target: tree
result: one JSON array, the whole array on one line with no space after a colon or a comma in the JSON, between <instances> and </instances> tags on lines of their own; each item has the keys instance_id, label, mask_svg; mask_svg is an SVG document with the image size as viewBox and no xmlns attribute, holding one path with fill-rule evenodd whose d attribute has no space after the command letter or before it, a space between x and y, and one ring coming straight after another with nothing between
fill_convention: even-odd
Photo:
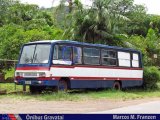
<instances>
[{"instance_id":1,"label":"tree","mask_svg":"<svg viewBox=\"0 0 160 120\"><path fill-rule=\"evenodd\" d=\"M110 0L104 0L98 1L100 0L94 0L93 3L93 4L90 9L82 9L76 12L76 14L78 14L75 21L75 27L77 27L76 30L80 30L76 33L78 33L78 35L82 36L83 40L83 41L95 43L95 42L100 43L98 42L112 45L114 45L116 44L115 40L118 33L119 34L123 33L120 28L120 24L125 24L126 21L129 21L129 19L115 10L114 7L111 6L115 5L116 7L117 3Z\"/></svg>"},{"instance_id":2,"label":"tree","mask_svg":"<svg viewBox=\"0 0 160 120\"><path fill-rule=\"evenodd\" d=\"M135 35L133 35L125 39L124 44L125 42L125 47L128 47L136 49L141 51L143 55L143 59L144 65L151 66L159 66L160 64L160 58L158 57L157 61L154 57L154 54L157 54L157 56L160 56L160 39L157 34L153 29L149 29L146 37Z\"/></svg>"},{"instance_id":3,"label":"tree","mask_svg":"<svg viewBox=\"0 0 160 120\"><path fill-rule=\"evenodd\" d=\"M17 3L17 1L4 0L0 0L0 7L1 5L0 11L0 15L1 13L0 18L0 26L2 26L7 23L9 19L6 18L8 18L7 14L8 16L9 10L8 8Z\"/></svg>"},{"instance_id":4,"label":"tree","mask_svg":"<svg viewBox=\"0 0 160 120\"><path fill-rule=\"evenodd\" d=\"M132 21L128 22L127 26L126 33L130 35L136 34L137 35L141 35L145 37L147 34L149 26L148 19L146 12L146 8L144 6L140 5L134 5L131 10L131 11L128 12L127 15L131 20Z\"/></svg>"},{"instance_id":5,"label":"tree","mask_svg":"<svg viewBox=\"0 0 160 120\"><path fill-rule=\"evenodd\" d=\"M0 13L1 12L3 17L0 20L0 58L3 59L18 59L19 52L22 45L25 43L32 41L44 40L49 39L60 39L63 33L63 30L54 26L53 18L52 17L49 13L44 10L42 10L37 6L36 5L22 4L17 1L7 1L9 0L4 1L2 0L0 3L4 10L0 9ZM5 14L2 13L4 12Z\"/></svg>"},{"instance_id":6,"label":"tree","mask_svg":"<svg viewBox=\"0 0 160 120\"><path fill-rule=\"evenodd\" d=\"M147 46L146 50L147 50L149 58L150 58L150 62L149 60L150 65L157 65L158 66L156 62L157 62L156 60L155 62L154 54L158 54L156 55L160 56L160 43L159 45L160 41L160 37L159 39L158 36L154 30L150 28L148 31L146 38ZM158 61L160 60L158 57Z\"/></svg>"}]
</instances>

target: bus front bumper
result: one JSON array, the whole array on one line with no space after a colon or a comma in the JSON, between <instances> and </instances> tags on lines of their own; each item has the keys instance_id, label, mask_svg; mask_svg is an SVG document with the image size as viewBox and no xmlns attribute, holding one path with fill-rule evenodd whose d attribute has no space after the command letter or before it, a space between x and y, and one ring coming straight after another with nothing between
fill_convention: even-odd
<instances>
[{"instance_id":1,"label":"bus front bumper","mask_svg":"<svg viewBox=\"0 0 160 120\"><path fill-rule=\"evenodd\" d=\"M18 85L28 85L41 86L57 86L58 84L58 80L42 80L30 79L32 80L26 79L22 79L24 80L15 80L15 83Z\"/></svg>"}]
</instances>

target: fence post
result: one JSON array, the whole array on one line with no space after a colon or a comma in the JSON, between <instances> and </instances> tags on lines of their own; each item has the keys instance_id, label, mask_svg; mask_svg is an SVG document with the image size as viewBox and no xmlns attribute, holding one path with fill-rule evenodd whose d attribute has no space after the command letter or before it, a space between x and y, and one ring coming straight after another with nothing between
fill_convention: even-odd
<instances>
[{"instance_id":1,"label":"fence post","mask_svg":"<svg viewBox=\"0 0 160 120\"><path fill-rule=\"evenodd\" d=\"M26 86L27 85L23 84L23 92L26 92Z\"/></svg>"},{"instance_id":2,"label":"fence post","mask_svg":"<svg viewBox=\"0 0 160 120\"><path fill-rule=\"evenodd\" d=\"M16 83L14 83L14 86L16 92Z\"/></svg>"}]
</instances>

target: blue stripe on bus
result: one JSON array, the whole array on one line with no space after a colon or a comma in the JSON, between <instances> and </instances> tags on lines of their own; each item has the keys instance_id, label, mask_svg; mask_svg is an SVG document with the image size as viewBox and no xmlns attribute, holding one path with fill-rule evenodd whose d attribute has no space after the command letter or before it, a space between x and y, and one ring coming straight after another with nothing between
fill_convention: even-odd
<instances>
[{"instance_id":1,"label":"blue stripe on bus","mask_svg":"<svg viewBox=\"0 0 160 120\"><path fill-rule=\"evenodd\" d=\"M108 81L102 80L72 80L70 84L71 88L112 88L115 81L113 80L106 80ZM31 85L44 86L58 86L58 82L60 81L56 80L41 80L42 83L38 83L39 80L29 80L21 79L23 80L18 80L18 84L21 85L25 84L25 81L31 81ZM121 84L122 82L122 88L130 87L141 86L143 84L143 80L127 80L123 81L122 79Z\"/></svg>"}]
</instances>

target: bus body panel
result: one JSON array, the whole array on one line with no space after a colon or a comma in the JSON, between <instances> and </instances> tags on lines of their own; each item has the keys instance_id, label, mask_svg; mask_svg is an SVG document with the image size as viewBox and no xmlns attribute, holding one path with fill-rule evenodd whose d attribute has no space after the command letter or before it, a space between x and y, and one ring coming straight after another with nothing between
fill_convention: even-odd
<instances>
[{"instance_id":1,"label":"bus body panel","mask_svg":"<svg viewBox=\"0 0 160 120\"><path fill-rule=\"evenodd\" d=\"M71 83L71 87L72 89L76 88L74 89L79 88L112 88L114 83L114 80L104 80L106 81L102 80L84 80L86 81L82 80L72 80ZM126 81L122 81L122 88L133 87L140 86L144 83L143 82L142 80L133 81L135 80L124 80Z\"/></svg>"},{"instance_id":2,"label":"bus body panel","mask_svg":"<svg viewBox=\"0 0 160 120\"><path fill-rule=\"evenodd\" d=\"M54 66L53 68L52 66L50 70L54 77L74 77L71 79L78 78L84 78L82 77L90 79L90 77L96 79L101 79L101 78L105 80L109 79L116 80L130 79L137 80L142 80L143 76L143 70L141 69L132 69L122 68L124 69L117 68L113 69L115 68L104 68L106 67L102 68L94 67L95 68L91 67L78 67L66 68L69 66L64 66L58 67L60 66Z\"/></svg>"}]
</instances>

